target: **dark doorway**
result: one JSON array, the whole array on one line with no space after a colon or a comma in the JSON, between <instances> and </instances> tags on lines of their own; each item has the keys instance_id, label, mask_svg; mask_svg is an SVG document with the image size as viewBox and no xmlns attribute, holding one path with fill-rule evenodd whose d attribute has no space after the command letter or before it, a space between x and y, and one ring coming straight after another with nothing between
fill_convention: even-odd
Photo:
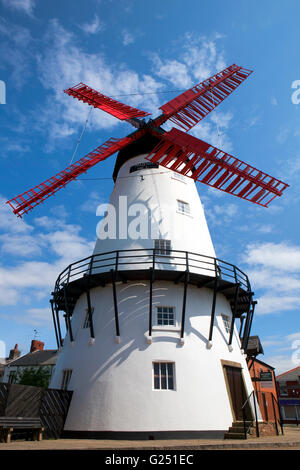
<instances>
[{"instance_id":1,"label":"dark doorway","mask_svg":"<svg viewBox=\"0 0 300 470\"><path fill-rule=\"evenodd\" d=\"M241 369L237 367L224 366L226 374L228 386L232 408L234 413L235 421L243 421L243 406L247 400L247 396L243 380L242 373ZM244 407L245 417L247 420L251 419L251 412L249 404Z\"/></svg>"}]
</instances>

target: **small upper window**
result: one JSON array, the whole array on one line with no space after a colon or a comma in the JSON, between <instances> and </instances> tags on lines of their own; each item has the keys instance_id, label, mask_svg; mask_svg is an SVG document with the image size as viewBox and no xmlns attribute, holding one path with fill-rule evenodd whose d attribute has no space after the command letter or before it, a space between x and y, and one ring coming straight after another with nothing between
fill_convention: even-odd
<instances>
[{"instance_id":1,"label":"small upper window","mask_svg":"<svg viewBox=\"0 0 300 470\"><path fill-rule=\"evenodd\" d=\"M190 214L190 208L189 204L183 201L179 200L177 200L177 205L179 213Z\"/></svg>"},{"instance_id":2,"label":"small upper window","mask_svg":"<svg viewBox=\"0 0 300 470\"><path fill-rule=\"evenodd\" d=\"M171 242L170 240L160 239L156 239L155 242L155 248L156 254L161 255L170 255L171 249Z\"/></svg>"},{"instance_id":3,"label":"small upper window","mask_svg":"<svg viewBox=\"0 0 300 470\"><path fill-rule=\"evenodd\" d=\"M90 328L90 321L89 312L87 308L85 311L85 317L83 325L83 328ZM92 307L91 312L93 316L94 308L95 307Z\"/></svg>"},{"instance_id":4,"label":"small upper window","mask_svg":"<svg viewBox=\"0 0 300 470\"><path fill-rule=\"evenodd\" d=\"M157 163L149 162L144 162L131 166L129 172L132 173L136 171L147 169L159 168L159 166Z\"/></svg>"},{"instance_id":5,"label":"small upper window","mask_svg":"<svg viewBox=\"0 0 300 470\"><path fill-rule=\"evenodd\" d=\"M162 326L167 326L169 325L174 326L175 324L175 311L174 307L166 307L158 306L157 309L157 325Z\"/></svg>"},{"instance_id":6,"label":"small upper window","mask_svg":"<svg viewBox=\"0 0 300 470\"><path fill-rule=\"evenodd\" d=\"M173 173L172 177L177 180L184 182L185 182L185 176L180 173L174 172Z\"/></svg>"},{"instance_id":7,"label":"small upper window","mask_svg":"<svg viewBox=\"0 0 300 470\"><path fill-rule=\"evenodd\" d=\"M225 329L225 330L228 334L230 331L230 317L228 315L222 314L221 315Z\"/></svg>"}]
</instances>

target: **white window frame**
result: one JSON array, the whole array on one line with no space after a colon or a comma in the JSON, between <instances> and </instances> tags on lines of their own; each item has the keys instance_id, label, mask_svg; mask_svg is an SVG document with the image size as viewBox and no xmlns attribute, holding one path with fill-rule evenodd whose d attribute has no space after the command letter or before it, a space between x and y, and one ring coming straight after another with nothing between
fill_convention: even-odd
<instances>
[{"instance_id":1,"label":"white window frame","mask_svg":"<svg viewBox=\"0 0 300 470\"><path fill-rule=\"evenodd\" d=\"M84 329L89 328L90 328L90 325L89 312L87 307L85 310L85 316L82 328ZM94 312L94 307L92 307L91 309L92 317Z\"/></svg>"},{"instance_id":2,"label":"white window frame","mask_svg":"<svg viewBox=\"0 0 300 470\"><path fill-rule=\"evenodd\" d=\"M176 391L175 372L175 361L169 361L163 360L165 361L156 360L158 361L153 361L152 365L153 389L155 391ZM156 365L158 365L158 378L156 375ZM164 367L166 373L164 376L163 371ZM171 366L171 374L169 374L170 370ZM163 380L165 376L165 381ZM158 380L158 385L157 383Z\"/></svg>"},{"instance_id":3,"label":"white window frame","mask_svg":"<svg viewBox=\"0 0 300 470\"><path fill-rule=\"evenodd\" d=\"M176 316L175 307L173 306L158 305L157 307L156 305L156 326L159 328L167 328L172 329L176 327ZM159 324L159 318L160 314L162 316L161 321L168 320L169 322L172 317L170 316L173 316L173 325L172 323L168 323L164 324L164 323ZM162 318L165 314L168 318Z\"/></svg>"},{"instance_id":4,"label":"white window frame","mask_svg":"<svg viewBox=\"0 0 300 470\"><path fill-rule=\"evenodd\" d=\"M180 174L182 173L178 173L174 171L173 170L172 178L176 180L186 184L186 179L185 175Z\"/></svg>"},{"instance_id":5,"label":"white window frame","mask_svg":"<svg viewBox=\"0 0 300 470\"><path fill-rule=\"evenodd\" d=\"M72 373L73 372L72 369L64 369L62 372L62 376L61 389L63 390L67 390L71 379Z\"/></svg>"},{"instance_id":6,"label":"white window frame","mask_svg":"<svg viewBox=\"0 0 300 470\"><path fill-rule=\"evenodd\" d=\"M222 313L221 315L223 323L223 325L225 329L226 333L230 333L231 323L231 317L227 314Z\"/></svg>"},{"instance_id":7,"label":"white window frame","mask_svg":"<svg viewBox=\"0 0 300 470\"><path fill-rule=\"evenodd\" d=\"M190 215L191 214L190 209L190 204L185 201L178 199L177 200L177 212L181 214L188 215Z\"/></svg>"},{"instance_id":8,"label":"white window frame","mask_svg":"<svg viewBox=\"0 0 300 470\"><path fill-rule=\"evenodd\" d=\"M172 249L171 244L171 240L163 239L155 239L154 242L155 254L159 256L170 256Z\"/></svg>"}]
</instances>

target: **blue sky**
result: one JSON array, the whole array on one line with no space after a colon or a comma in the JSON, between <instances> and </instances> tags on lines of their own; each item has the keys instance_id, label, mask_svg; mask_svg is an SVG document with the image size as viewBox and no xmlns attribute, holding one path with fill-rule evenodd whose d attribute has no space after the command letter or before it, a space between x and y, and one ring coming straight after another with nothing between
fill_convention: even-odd
<instances>
[{"instance_id":1,"label":"blue sky","mask_svg":"<svg viewBox=\"0 0 300 470\"><path fill-rule=\"evenodd\" d=\"M197 184L218 257L237 265L249 275L258 302L252 333L260 336L265 352L261 359L276 367L277 373L296 366L292 359L300 334L299 316L300 302L299 180L300 174L300 104L292 102L293 82L300 79L299 54L298 50L300 5L298 1L234 1L166 0L162 1L108 0L89 0L83 5L81 1L0 0L0 79L6 83L6 104L0 104L0 159L1 164L0 211L0 338L9 349L18 343L23 353L27 353L35 328L48 349L56 346L49 306L49 298L57 275L71 262L91 254L96 238L96 208L99 203L106 202L113 187L111 176L115 159L111 158L94 168L21 219L12 214L5 201L36 185L69 165L90 108L64 94L63 90L81 81L110 96L119 96L122 101L158 115L158 107L178 94L171 90L184 90L233 63L252 69L254 73L228 98L193 130L193 134L289 184L290 188L267 209ZM99 110L93 110L76 154L77 160L111 137L121 137L131 132L131 128Z\"/></svg>"}]
</instances>

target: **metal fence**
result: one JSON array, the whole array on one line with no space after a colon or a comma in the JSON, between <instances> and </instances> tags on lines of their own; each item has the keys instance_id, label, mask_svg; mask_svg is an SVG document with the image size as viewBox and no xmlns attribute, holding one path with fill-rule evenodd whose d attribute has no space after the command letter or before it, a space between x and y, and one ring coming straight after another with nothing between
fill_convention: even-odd
<instances>
[{"instance_id":1,"label":"metal fence","mask_svg":"<svg viewBox=\"0 0 300 470\"><path fill-rule=\"evenodd\" d=\"M155 270L182 271L214 277L218 276L224 280L235 284L239 283L244 290L250 291L250 284L247 275L238 268L232 264L219 259L191 252L175 250L143 249L132 249L130 250L119 250L103 253L93 255L71 264L60 274L56 282L55 289L56 291L60 290L63 286L86 275L100 274L112 270L118 271L133 270L141 270L151 268Z\"/></svg>"}]
</instances>

